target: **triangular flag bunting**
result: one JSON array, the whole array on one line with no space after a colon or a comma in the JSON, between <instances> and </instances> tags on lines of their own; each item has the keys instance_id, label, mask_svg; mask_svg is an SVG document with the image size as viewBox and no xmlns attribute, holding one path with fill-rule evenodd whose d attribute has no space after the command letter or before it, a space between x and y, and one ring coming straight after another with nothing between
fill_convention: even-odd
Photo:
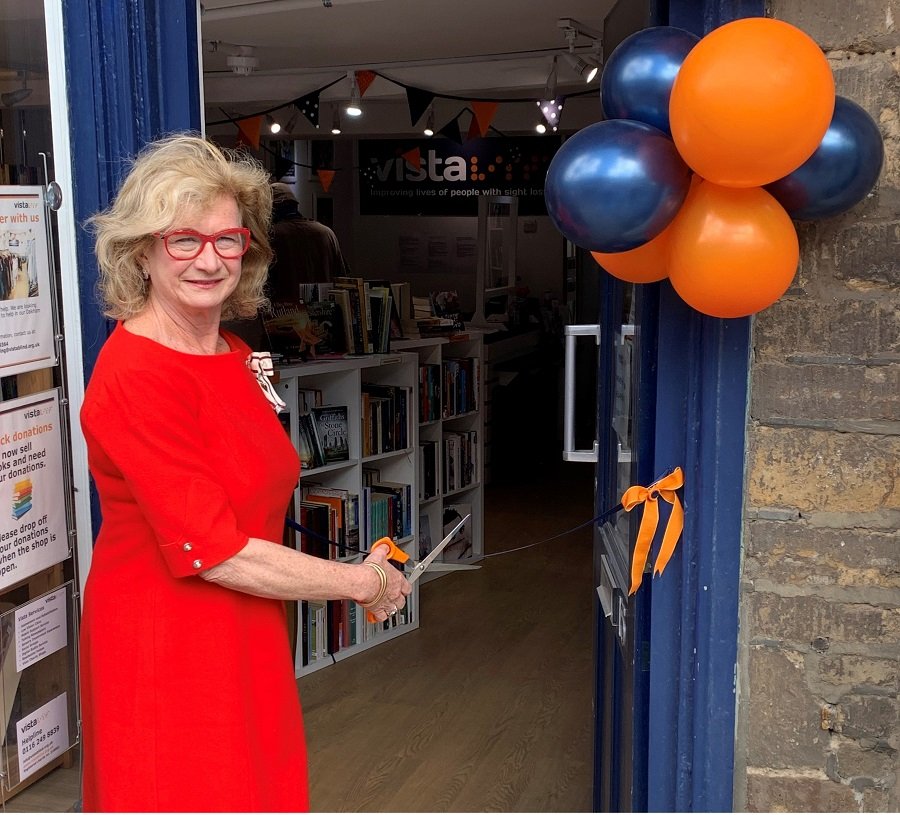
<instances>
[{"instance_id":1,"label":"triangular flag bunting","mask_svg":"<svg viewBox=\"0 0 900 815\"><path fill-rule=\"evenodd\" d=\"M365 93L376 77L376 74L372 71L365 70L361 71L356 71L355 75L361 98Z\"/></svg>"},{"instance_id":2,"label":"triangular flag bunting","mask_svg":"<svg viewBox=\"0 0 900 815\"><path fill-rule=\"evenodd\" d=\"M330 169L317 169L317 175L322 186L324 192L328 192L332 183L335 171Z\"/></svg>"},{"instance_id":3,"label":"triangular flag bunting","mask_svg":"<svg viewBox=\"0 0 900 815\"><path fill-rule=\"evenodd\" d=\"M293 100L294 105L308 120L313 126L318 128L319 110L319 102L320 90L316 90L304 96Z\"/></svg>"},{"instance_id":4,"label":"triangular flag bunting","mask_svg":"<svg viewBox=\"0 0 900 815\"><path fill-rule=\"evenodd\" d=\"M274 158L274 166L273 175L276 179L280 179L287 175L293 169L294 162L281 156L276 155Z\"/></svg>"},{"instance_id":5,"label":"triangular flag bunting","mask_svg":"<svg viewBox=\"0 0 900 815\"><path fill-rule=\"evenodd\" d=\"M238 129L238 144L244 144L250 146L255 150L259 150L260 138L260 131L263 119L262 115L236 121Z\"/></svg>"},{"instance_id":6,"label":"triangular flag bunting","mask_svg":"<svg viewBox=\"0 0 900 815\"><path fill-rule=\"evenodd\" d=\"M421 153L419 147L416 147L406 152L401 154L401 156L409 165L414 171L419 171L421 167Z\"/></svg>"},{"instance_id":7,"label":"triangular flag bunting","mask_svg":"<svg viewBox=\"0 0 900 815\"><path fill-rule=\"evenodd\" d=\"M415 126L418 121L428 108L434 99L435 93L412 87L406 87L408 105L410 113L411 126Z\"/></svg>"},{"instance_id":8,"label":"triangular flag bunting","mask_svg":"<svg viewBox=\"0 0 900 815\"><path fill-rule=\"evenodd\" d=\"M477 132L480 137L484 137L488 131L497 109L498 103L494 102L474 101L471 104L473 112L473 120L477 128ZM472 138L472 126L470 125L469 137Z\"/></svg>"},{"instance_id":9,"label":"triangular flag bunting","mask_svg":"<svg viewBox=\"0 0 900 815\"><path fill-rule=\"evenodd\" d=\"M462 139L458 121L459 113L457 116L452 119L439 130L439 134L443 136L458 145L462 145Z\"/></svg>"}]
</instances>

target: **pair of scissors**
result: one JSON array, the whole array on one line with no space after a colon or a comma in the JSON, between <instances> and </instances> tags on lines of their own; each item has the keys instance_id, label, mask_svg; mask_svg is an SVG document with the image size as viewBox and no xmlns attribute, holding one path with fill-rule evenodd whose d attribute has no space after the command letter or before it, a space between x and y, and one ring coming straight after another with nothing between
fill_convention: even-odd
<instances>
[{"instance_id":1,"label":"pair of scissors","mask_svg":"<svg viewBox=\"0 0 900 815\"><path fill-rule=\"evenodd\" d=\"M379 546L386 546L390 549L388 559L411 567L410 571L406 572L406 577L412 585L421 577L428 568L433 566L435 571L451 571L473 569L477 569L481 567L473 564L454 564L444 563L434 564L435 560L463 527L470 517L470 513L459 520L451 530L429 553L426 557L417 562L411 560L409 555L397 546L391 538L384 537L375 542L372 546L372 550ZM376 622L375 616L371 612L367 612L367 622Z\"/></svg>"}]
</instances>

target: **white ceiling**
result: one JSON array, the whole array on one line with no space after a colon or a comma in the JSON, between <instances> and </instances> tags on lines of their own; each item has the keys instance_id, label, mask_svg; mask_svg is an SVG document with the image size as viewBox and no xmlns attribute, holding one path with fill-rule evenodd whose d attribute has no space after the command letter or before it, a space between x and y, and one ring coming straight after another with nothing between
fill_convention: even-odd
<instances>
[{"instance_id":1,"label":"white ceiling","mask_svg":"<svg viewBox=\"0 0 900 815\"><path fill-rule=\"evenodd\" d=\"M285 124L293 111L289 101L338 81L320 94L320 134L301 116L295 117L293 130L296 135L328 135L332 107L345 103L349 95L348 71L370 69L401 84L377 77L363 97L364 116L355 122L343 121L361 134L413 134L404 85L437 93L435 116L438 128L466 105L466 98L528 100L498 107L494 123L499 131L532 132L538 116L532 104L545 88L554 58L569 49L560 18L574 19L586 33L599 33L615 0L203 0L201 17L202 59L207 123L284 106L273 114ZM599 118L599 96L595 93L571 99L562 116L563 129L575 129ZM235 76L225 62L240 46L250 46L260 65L250 76ZM564 95L598 88L598 80L588 87L562 60L557 67L558 91ZM581 33L573 40L576 54L592 55L595 40ZM575 123L573 108L582 109L581 123ZM462 97L455 101L441 95Z\"/></svg>"}]
</instances>

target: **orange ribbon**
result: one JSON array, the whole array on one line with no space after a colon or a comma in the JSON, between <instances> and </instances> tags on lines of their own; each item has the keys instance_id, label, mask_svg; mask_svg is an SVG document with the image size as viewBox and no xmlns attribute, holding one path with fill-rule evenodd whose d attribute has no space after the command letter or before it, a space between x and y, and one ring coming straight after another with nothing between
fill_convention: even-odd
<instances>
[{"instance_id":1,"label":"orange ribbon","mask_svg":"<svg viewBox=\"0 0 900 815\"><path fill-rule=\"evenodd\" d=\"M629 511L639 504L645 504L635 547L631 567L631 584L629 595L634 594L641 585L644 569L657 528L659 517L658 496L673 506L664 532L662 544L654 566L654 575L661 574L672 555L683 530L684 520L683 509L676 493L677 489L683 486L684 480L683 473L680 467L676 467L674 471L648 487L632 486L622 495L622 506L625 511Z\"/></svg>"}]
</instances>

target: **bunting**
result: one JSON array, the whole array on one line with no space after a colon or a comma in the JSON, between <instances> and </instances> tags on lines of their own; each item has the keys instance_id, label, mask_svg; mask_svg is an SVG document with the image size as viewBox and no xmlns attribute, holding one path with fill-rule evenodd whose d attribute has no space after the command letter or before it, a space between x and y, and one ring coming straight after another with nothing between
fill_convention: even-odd
<instances>
[{"instance_id":1,"label":"bunting","mask_svg":"<svg viewBox=\"0 0 900 815\"><path fill-rule=\"evenodd\" d=\"M360 97L364 96L365 93L376 77L375 71L365 70L355 72L356 81L360 92Z\"/></svg>"},{"instance_id":2,"label":"bunting","mask_svg":"<svg viewBox=\"0 0 900 815\"><path fill-rule=\"evenodd\" d=\"M327 193L329 190L335 174L335 170L329 169L317 169L317 176L323 188L323 191Z\"/></svg>"},{"instance_id":3,"label":"bunting","mask_svg":"<svg viewBox=\"0 0 900 815\"><path fill-rule=\"evenodd\" d=\"M459 145L462 145L462 139L458 121L458 115L452 119L439 130L440 135Z\"/></svg>"},{"instance_id":4,"label":"bunting","mask_svg":"<svg viewBox=\"0 0 900 815\"><path fill-rule=\"evenodd\" d=\"M401 154L401 156L414 171L419 171L421 167L421 152L419 147L416 147L406 152Z\"/></svg>"},{"instance_id":5,"label":"bunting","mask_svg":"<svg viewBox=\"0 0 900 815\"><path fill-rule=\"evenodd\" d=\"M468 135L469 140L476 135L483 138L487 132L495 115L498 106L497 102L474 101L470 102L473 112L473 116Z\"/></svg>"},{"instance_id":6,"label":"bunting","mask_svg":"<svg viewBox=\"0 0 900 815\"><path fill-rule=\"evenodd\" d=\"M318 128L320 90L316 90L294 100L293 104L314 127Z\"/></svg>"},{"instance_id":7,"label":"bunting","mask_svg":"<svg viewBox=\"0 0 900 815\"><path fill-rule=\"evenodd\" d=\"M417 88L407 86L406 91L407 99L410 115L411 125L413 128L431 104L435 97L434 93Z\"/></svg>"},{"instance_id":8,"label":"bunting","mask_svg":"<svg viewBox=\"0 0 900 815\"><path fill-rule=\"evenodd\" d=\"M238 129L238 145L246 145L251 147L255 150L259 150L260 142L260 132L263 119L262 115L236 121Z\"/></svg>"}]
</instances>

